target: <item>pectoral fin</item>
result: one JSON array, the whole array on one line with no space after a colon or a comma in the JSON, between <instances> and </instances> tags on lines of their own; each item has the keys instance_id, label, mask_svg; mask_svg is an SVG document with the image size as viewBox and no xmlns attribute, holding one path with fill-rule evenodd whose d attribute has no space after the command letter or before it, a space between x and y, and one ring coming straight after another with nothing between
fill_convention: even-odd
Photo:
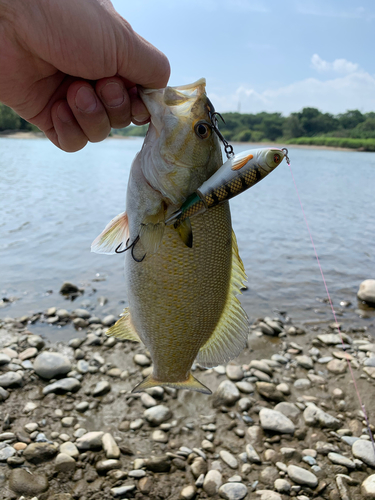
<instances>
[{"instance_id":1,"label":"pectoral fin","mask_svg":"<svg viewBox=\"0 0 375 500\"><path fill-rule=\"evenodd\" d=\"M186 381L180 382L161 382L154 378L152 374L148 376L139 384L132 390L132 393L141 392L152 387L159 386L166 386L178 389L183 389L190 390L207 394L213 394L210 390L200 382L190 373L189 377Z\"/></svg>"},{"instance_id":2,"label":"pectoral fin","mask_svg":"<svg viewBox=\"0 0 375 500\"><path fill-rule=\"evenodd\" d=\"M226 304L220 319L213 333L206 343L201 348L196 359L199 364L205 367L212 367L220 364L224 364L238 356L246 346L249 329L247 316L236 296L240 294L246 280L246 276L243 264L239 255L236 239L234 232L232 230L232 263L230 288L228 294Z\"/></svg>"},{"instance_id":3,"label":"pectoral fin","mask_svg":"<svg viewBox=\"0 0 375 500\"><path fill-rule=\"evenodd\" d=\"M148 216L142 221L140 230L139 235L140 240L144 248L146 254L155 253L158 249L160 245L163 238L165 226L164 215L164 209L158 213L154 215Z\"/></svg>"},{"instance_id":4,"label":"pectoral fin","mask_svg":"<svg viewBox=\"0 0 375 500\"><path fill-rule=\"evenodd\" d=\"M191 223L189 218L186 218L184 221L175 225L175 228L184 244L190 248L192 248L193 244L193 235L192 230Z\"/></svg>"},{"instance_id":5,"label":"pectoral fin","mask_svg":"<svg viewBox=\"0 0 375 500\"><path fill-rule=\"evenodd\" d=\"M106 331L106 335L109 336L115 337L122 340L129 340L135 342L142 342L131 322L130 313L127 308L124 311L124 315L110 328Z\"/></svg>"},{"instance_id":6,"label":"pectoral fin","mask_svg":"<svg viewBox=\"0 0 375 500\"><path fill-rule=\"evenodd\" d=\"M121 245L126 246L126 242L129 236L128 219L126 212L123 212L110 221L110 223L106 226L104 230L93 242L91 246L91 251L96 253L109 254L114 254L117 247Z\"/></svg>"}]
</instances>

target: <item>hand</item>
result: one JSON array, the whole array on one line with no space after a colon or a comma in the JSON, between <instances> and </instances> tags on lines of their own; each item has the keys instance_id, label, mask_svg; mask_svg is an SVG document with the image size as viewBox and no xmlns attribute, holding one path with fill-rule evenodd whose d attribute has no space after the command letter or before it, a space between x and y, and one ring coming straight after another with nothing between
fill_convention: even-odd
<instances>
[{"instance_id":1,"label":"hand","mask_svg":"<svg viewBox=\"0 0 375 500\"><path fill-rule=\"evenodd\" d=\"M22 0L0 0L0 101L11 107L23 118L39 127L54 144L65 151L72 152L83 148L87 142L98 142L107 137L111 129L125 127L132 122L138 125L149 122L149 113L138 96L136 84L152 88L166 87L170 72L168 59L153 46L132 30L131 26L116 12L109 0L35 0L26 2Z\"/></svg>"}]
</instances>

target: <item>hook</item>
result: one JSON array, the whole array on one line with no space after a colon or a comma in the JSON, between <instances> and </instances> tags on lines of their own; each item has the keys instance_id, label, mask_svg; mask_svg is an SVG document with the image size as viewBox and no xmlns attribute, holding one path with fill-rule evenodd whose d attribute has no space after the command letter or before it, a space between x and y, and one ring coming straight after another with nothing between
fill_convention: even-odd
<instances>
[{"instance_id":1,"label":"hook","mask_svg":"<svg viewBox=\"0 0 375 500\"><path fill-rule=\"evenodd\" d=\"M126 243L126 248L122 250L119 250L122 245L122 243L115 249L115 253L120 254L125 252L130 249L131 249L131 254L133 259L137 262L142 262L146 256L146 252L144 255L141 259L137 259L134 255L134 249L140 238L139 239L139 234L134 241L128 247L129 238Z\"/></svg>"},{"instance_id":2,"label":"hook","mask_svg":"<svg viewBox=\"0 0 375 500\"><path fill-rule=\"evenodd\" d=\"M280 149L284 152L286 161L289 166L290 164L290 160L288 156L288 149L284 147L285 148Z\"/></svg>"}]
</instances>

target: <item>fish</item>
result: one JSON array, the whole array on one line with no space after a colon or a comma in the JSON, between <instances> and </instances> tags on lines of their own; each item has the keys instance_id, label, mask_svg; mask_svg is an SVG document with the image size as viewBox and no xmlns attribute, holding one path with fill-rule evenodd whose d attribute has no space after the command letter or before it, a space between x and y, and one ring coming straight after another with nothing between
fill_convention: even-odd
<instances>
[{"instance_id":1,"label":"fish","mask_svg":"<svg viewBox=\"0 0 375 500\"><path fill-rule=\"evenodd\" d=\"M174 224L175 228L185 220L216 206L221 203L235 197L256 184L270 173L282 162L285 156L289 161L287 148L260 148L253 150L247 150L231 157L206 181L198 188L196 192L190 195L178 211L166 220L167 225Z\"/></svg>"},{"instance_id":2,"label":"fish","mask_svg":"<svg viewBox=\"0 0 375 500\"><path fill-rule=\"evenodd\" d=\"M216 172L223 163L220 144L212 126L211 118L214 108L207 96L205 79L189 85L159 89L139 89L139 93L151 116L151 122L141 150L134 159L129 176L126 199L126 211L114 218L92 244L92 251L109 254L125 252L125 276L128 299L128 306L119 320L107 331L107 335L142 343L150 353L153 370L132 392L140 392L155 386L166 386L211 394L210 390L192 375L191 370L194 361L207 368L226 363L240 354L247 344L249 329L248 318L238 298L246 281L246 275L232 227L230 209L227 201L191 219L187 218L177 227L165 225L166 220L208 179Z\"/></svg>"}]
</instances>

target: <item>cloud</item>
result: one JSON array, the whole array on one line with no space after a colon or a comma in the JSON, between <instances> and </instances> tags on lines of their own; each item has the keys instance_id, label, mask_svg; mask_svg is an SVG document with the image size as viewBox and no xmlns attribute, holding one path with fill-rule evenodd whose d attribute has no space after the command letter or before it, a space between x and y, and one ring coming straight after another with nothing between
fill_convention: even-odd
<instances>
[{"instance_id":1,"label":"cloud","mask_svg":"<svg viewBox=\"0 0 375 500\"><path fill-rule=\"evenodd\" d=\"M255 113L263 111L274 112L280 112L286 115L300 110L304 107L315 107L325 112L330 112L334 114L342 113L349 109L359 109L365 112L375 110L375 77L366 72L358 70L335 78L324 81L314 78L305 79L277 89L268 89L258 92L243 84L231 95L227 95L210 93L210 98L219 112L240 110L244 113Z\"/></svg>"},{"instance_id":2,"label":"cloud","mask_svg":"<svg viewBox=\"0 0 375 500\"><path fill-rule=\"evenodd\" d=\"M344 59L336 59L331 63L324 60L320 58L319 54L313 54L311 61L311 66L316 70L320 72L325 72L332 71L345 74L349 73L353 73L357 71L359 67L358 64L353 63Z\"/></svg>"}]
</instances>

